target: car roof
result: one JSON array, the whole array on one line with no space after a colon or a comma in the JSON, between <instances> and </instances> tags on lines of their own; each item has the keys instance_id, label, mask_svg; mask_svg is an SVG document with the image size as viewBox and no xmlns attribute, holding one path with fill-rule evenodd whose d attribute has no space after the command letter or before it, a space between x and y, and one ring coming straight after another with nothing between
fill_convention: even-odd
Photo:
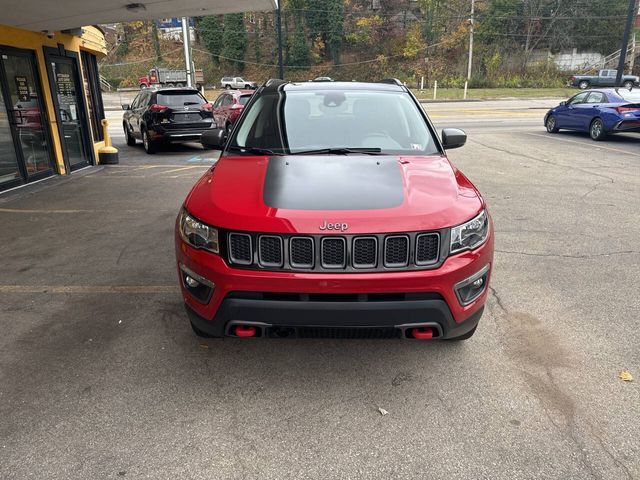
<instances>
[{"instance_id":1,"label":"car roof","mask_svg":"<svg viewBox=\"0 0 640 480\"><path fill-rule=\"evenodd\" d=\"M231 95L235 97L254 93L254 90L246 89L226 89L221 92L220 95L227 94Z\"/></svg>"},{"instance_id":2,"label":"car roof","mask_svg":"<svg viewBox=\"0 0 640 480\"><path fill-rule=\"evenodd\" d=\"M195 93L199 93L198 89L194 87L190 87L186 86L188 87L167 87L155 88L153 91L157 93L161 93L165 91L190 91Z\"/></svg>"},{"instance_id":3,"label":"car roof","mask_svg":"<svg viewBox=\"0 0 640 480\"><path fill-rule=\"evenodd\" d=\"M277 81L268 81L265 85L265 89L269 91L276 90L282 85L285 92L306 91L334 90L338 91L353 90L383 91L396 92L406 92L406 87L399 83L393 83L390 81L378 82L346 82L342 81L328 82L286 82Z\"/></svg>"}]
</instances>

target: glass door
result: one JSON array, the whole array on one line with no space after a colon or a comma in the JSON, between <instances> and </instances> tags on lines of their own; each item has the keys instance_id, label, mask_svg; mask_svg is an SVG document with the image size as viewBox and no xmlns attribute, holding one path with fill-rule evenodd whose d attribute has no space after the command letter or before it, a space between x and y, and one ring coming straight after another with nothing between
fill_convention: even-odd
<instances>
[{"instance_id":1,"label":"glass door","mask_svg":"<svg viewBox=\"0 0 640 480\"><path fill-rule=\"evenodd\" d=\"M0 189L4 189L22 183L22 178L17 155L6 106L7 105L3 97L2 91L0 91Z\"/></svg>"},{"instance_id":2,"label":"glass door","mask_svg":"<svg viewBox=\"0 0 640 480\"><path fill-rule=\"evenodd\" d=\"M83 100L77 61L73 58L52 56L50 60L52 86L55 95L54 102L56 107L60 133L63 140L63 148L66 161L71 171L91 164L91 159L88 147L88 134L86 117Z\"/></svg>"},{"instance_id":3,"label":"glass door","mask_svg":"<svg viewBox=\"0 0 640 480\"><path fill-rule=\"evenodd\" d=\"M39 179L54 173L52 153L50 147L48 125L35 63L35 57L32 51L4 47L0 47L0 190L14 185Z\"/></svg>"}]
</instances>

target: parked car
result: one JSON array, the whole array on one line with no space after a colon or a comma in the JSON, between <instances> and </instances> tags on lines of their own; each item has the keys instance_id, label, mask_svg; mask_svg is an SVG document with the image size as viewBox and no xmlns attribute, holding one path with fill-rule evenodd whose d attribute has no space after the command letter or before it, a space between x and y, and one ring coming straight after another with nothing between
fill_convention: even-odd
<instances>
[{"instance_id":1,"label":"parked car","mask_svg":"<svg viewBox=\"0 0 640 480\"><path fill-rule=\"evenodd\" d=\"M164 143L177 142L199 141L201 133L213 127L212 105L194 88L161 88L154 90L144 90L139 93L131 105L127 104L122 106L125 111L123 118L123 126L128 146L136 146L136 140L142 140L145 151L150 154L155 153Z\"/></svg>"},{"instance_id":2,"label":"parked car","mask_svg":"<svg viewBox=\"0 0 640 480\"><path fill-rule=\"evenodd\" d=\"M185 69L172 70L164 68L151 68L149 74L139 77L139 85L140 89L162 86L163 87L182 87L187 85L187 74ZM204 84L204 72L200 69L195 69L195 78L196 86L200 89Z\"/></svg>"},{"instance_id":3,"label":"parked car","mask_svg":"<svg viewBox=\"0 0 640 480\"><path fill-rule=\"evenodd\" d=\"M258 85L256 82L245 80L241 77L223 77L220 82L221 87L226 90L235 89L256 89Z\"/></svg>"},{"instance_id":4,"label":"parked car","mask_svg":"<svg viewBox=\"0 0 640 480\"><path fill-rule=\"evenodd\" d=\"M578 94L547 112L544 122L548 133L556 133L561 130L570 130L588 132L593 140L599 141L605 139L607 135L620 132L640 132L640 91L621 88L619 89L607 89L589 90Z\"/></svg>"},{"instance_id":5,"label":"parked car","mask_svg":"<svg viewBox=\"0 0 640 480\"><path fill-rule=\"evenodd\" d=\"M600 70L596 76L582 75L578 75L572 76L569 82L570 86L578 87L583 90L593 87L616 87L617 70ZM640 85L640 77L629 75L623 75L622 80L622 84L625 88L630 89L636 86Z\"/></svg>"},{"instance_id":6,"label":"parked car","mask_svg":"<svg viewBox=\"0 0 640 480\"><path fill-rule=\"evenodd\" d=\"M213 105L213 115L214 121L219 128L225 128L229 134L231 129L240 115L249 99L250 99L254 92L253 90L227 90L218 96Z\"/></svg>"},{"instance_id":7,"label":"parked car","mask_svg":"<svg viewBox=\"0 0 640 480\"><path fill-rule=\"evenodd\" d=\"M203 133L203 143L222 151L219 161L199 180L186 198L176 223L176 254L181 290L194 331L201 336L350 338L467 339L473 335L483 311L493 262L493 229L486 203L471 182L448 161L445 150L464 146L467 134L457 129L443 129L441 141L417 99L400 83L312 82L288 83L272 79L253 95L230 137L222 127Z\"/></svg>"},{"instance_id":8,"label":"parked car","mask_svg":"<svg viewBox=\"0 0 640 480\"><path fill-rule=\"evenodd\" d=\"M317 77L312 81L317 82L331 82L335 81L330 77L323 76L325 77L320 76L322 77Z\"/></svg>"}]
</instances>

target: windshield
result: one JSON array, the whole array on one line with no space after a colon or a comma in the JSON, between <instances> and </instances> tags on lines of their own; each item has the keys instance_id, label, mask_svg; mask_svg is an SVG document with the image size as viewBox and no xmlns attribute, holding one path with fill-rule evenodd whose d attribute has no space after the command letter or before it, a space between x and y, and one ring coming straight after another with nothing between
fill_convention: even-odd
<instances>
[{"instance_id":1,"label":"windshield","mask_svg":"<svg viewBox=\"0 0 640 480\"><path fill-rule=\"evenodd\" d=\"M275 153L296 153L327 149L356 149L376 151L383 154L428 155L440 152L418 107L407 93L389 91L337 90L329 89L273 93L261 96L250 107L230 143L230 149L254 149L269 150Z\"/></svg>"},{"instance_id":2,"label":"windshield","mask_svg":"<svg viewBox=\"0 0 640 480\"><path fill-rule=\"evenodd\" d=\"M168 91L157 94L157 104L164 105L170 107L180 107L190 105L200 105L206 103L205 99L202 96L195 92L189 91Z\"/></svg>"},{"instance_id":3,"label":"windshield","mask_svg":"<svg viewBox=\"0 0 640 480\"><path fill-rule=\"evenodd\" d=\"M633 102L640 102L640 91L638 90L633 90L619 89L615 92L626 101Z\"/></svg>"}]
</instances>

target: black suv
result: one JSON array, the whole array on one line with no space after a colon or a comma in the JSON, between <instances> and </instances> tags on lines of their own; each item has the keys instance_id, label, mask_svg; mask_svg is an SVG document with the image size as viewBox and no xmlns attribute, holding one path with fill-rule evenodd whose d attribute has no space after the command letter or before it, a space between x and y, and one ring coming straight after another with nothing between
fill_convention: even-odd
<instances>
[{"instance_id":1,"label":"black suv","mask_svg":"<svg viewBox=\"0 0 640 480\"><path fill-rule=\"evenodd\" d=\"M123 118L123 126L128 146L134 146L137 139L141 139L146 152L150 154L155 153L162 143L177 142L199 141L202 133L215 126L212 113L212 105L194 88L162 88L153 90L146 90L138 94L131 105L127 104L121 106L125 112Z\"/></svg>"}]
</instances>

